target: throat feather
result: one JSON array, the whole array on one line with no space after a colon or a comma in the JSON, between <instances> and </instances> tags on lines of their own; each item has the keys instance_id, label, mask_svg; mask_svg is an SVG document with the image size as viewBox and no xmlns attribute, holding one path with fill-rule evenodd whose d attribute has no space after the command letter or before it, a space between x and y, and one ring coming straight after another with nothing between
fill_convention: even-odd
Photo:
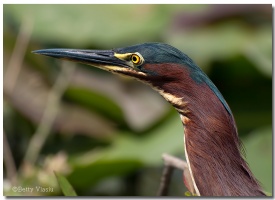
<instances>
[{"instance_id":1,"label":"throat feather","mask_svg":"<svg viewBox=\"0 0 275 200\"><path fill-rule=\"evenodd\" d=\"M187 102L185 102L183 97L178 97L174 95L167 92L165 92L162 90L158 90L160 89L156 90L164 97L166 101L173 105L174 108L184 117L186 118L183 119L188 119L185 116L188 112L187 107Z\"/></svg>"}]
</instances>

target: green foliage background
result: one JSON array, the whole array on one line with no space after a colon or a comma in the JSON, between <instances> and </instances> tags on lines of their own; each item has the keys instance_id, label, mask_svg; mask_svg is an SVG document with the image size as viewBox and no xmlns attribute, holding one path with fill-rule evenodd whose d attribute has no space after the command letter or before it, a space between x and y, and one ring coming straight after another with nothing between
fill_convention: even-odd
<instances>
[{"instance_id":1,"label":"green foliage background","mask_svg":"<svg viewBox=\"0 0 275 200\"><path fill-rule=\"evenodd\" d=\"M108 49L146 42L164 42L172 45L189 55L209 76L220 90L233 111L246 152L246 159L255 175L262 184L265 191L272 193L272 9L271 5L253 6L229 5L4 5L4 131L7 138L5 145L10 147L12 156L3 155L9 160L14 161L16 169L16 181L11 181L8 171L12 169L5 159L4 164L4 194L9 196L62 195L55 177L54 171L67 177L78 195L131 196L155 196L158 188L163 164L161 158L162 153L169 153L184 159L183 138L183 129L177 112L149 87L134 80L113 75L88 66L78 65L72 74L68 86L62 96L48 136L40 151L34 147L31 151L38 152L38 158L32 163L27 160L25 155L39 123L47 104L47 99L60 72L60 61L32 54L32 50L47 48L57 48ZM30 36L22 61L16 62L20 69L19 76L13 75L16 83L12 91L5 89L7 71L11 66L10 62L12 53L18 59L20 53L15 51L16 40L22 27L28 28L22 38ZM175 171L168 195L175 196L184 196L185 191L181 171ZM46 193L36 191L31 193L14 191L12 186L33 187L37 186L52 187L55 191Z\"/></svg>"}]
</instances>

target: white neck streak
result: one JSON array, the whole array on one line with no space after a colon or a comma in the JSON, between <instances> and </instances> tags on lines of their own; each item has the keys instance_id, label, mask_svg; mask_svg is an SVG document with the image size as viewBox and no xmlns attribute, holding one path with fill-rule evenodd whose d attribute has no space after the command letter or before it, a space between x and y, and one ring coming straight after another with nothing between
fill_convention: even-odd
<instances>
[{"instance_id":1,"label":"white neck streak","mask_svg":"<svg viewBox=\"0 0 275 200\"><path fill-rule=\"evenodd\" d=\"M196 195L200 196L200 193L196 184L194 178L191 167L190 166L189 158L188 157L188 153L186 147L185 138L185 134L184 136L184 145L185 155L187 163L190 173L193 185L196 192ZM184 116L180 115L181 120L184 121L186 120L186 116L185 118Z\"/></svg>"}]
</instances>

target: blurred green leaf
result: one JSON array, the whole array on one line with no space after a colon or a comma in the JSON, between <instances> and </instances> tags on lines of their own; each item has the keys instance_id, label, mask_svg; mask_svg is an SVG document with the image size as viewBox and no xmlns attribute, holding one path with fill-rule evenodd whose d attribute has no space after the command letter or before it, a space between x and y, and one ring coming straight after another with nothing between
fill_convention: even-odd
<instances>
[{"instance_id":1,"label":"blurred green leaf","mask_svg":"<svg viewBox=\"0 0 275 200\"><path fill-rule=\"evenodd\" d=\"M268 196L272 196L272 193L264 191L264 193Z\"/></svg>"},{"instance_id":2,"label":"blurred green leaf","mask_svg":"<svg viewBox=\"0 0 275 200\"><path fill-rule=\"evenodd\" d=\"M93 91L83 88L73 87L69 87L66 91L64 95L65 100L69 100L79 104L91 110L96 112L101 115L106 117L119 124L125 124L123 113L119 106L116 104L110 99L105 96Z\"/></svg>"},{"instance_id":3,"label":"blurred green leaf","mask_svg":"<svg viewBox=\"0 0 275 200\"><path fill-rule=\"evenodd\" d=\"M86 188L94 186L97 183L102 180L106 178L117 176L124 176L142 167L143 165L141 162L133 158L134 159L122 159L124 158L118 159L120 158L112 159L105 159L103 158L96 161L90 160L90 163L86 165L80 165L74 166L74 170L73 173L68 176L68 180L73 184L75 188L79 188L82 190Z\"/></svg>"},{"instance_id":4,"label":"blurred green leaf","mask_svg":"<svg viewBox=\"0 0 275 200\"><path fill-rule=\"evenodd\" d=\"M252 171L263 187L265 191L272 192L273 185L272 184L272 127L265 127L267 128L262 128L254 131L246 138L243 140L246 152L250 152L246 154L246 159Z\"/></svg>"},{"instance_id":5,"label":"blurred green leaf","mask_svg":"<svg viewBox=\"0 0 275 200\"><path fill-rule=\"evenodd\" d=\"M60 187L65 196L77 196L77 195L73 188L66 178L62 175L57 173L58 172L54 172L54 173L56 177Z\"/></svg>"},{"instance_id":6,"label":"blurred green leaf","mask_svg":"<svg viewBox=\"0 0 275 200\"><path fill-rule=\"evenodd\" d=\"M191 192L187 191L183 194L185 194L185 196L192 196Z\"/></svg>"},{"instance_id":7,"label":"blurred green leaf","mask_svg":"<svg viewBox=\"0 0 275 200\"><path fill-rule=\"evenodd\" d=\"M145 165L157 165L162 163L161 155L164 153L174 154L178 152L183 152L183 128L180 119L176 113L167 120L147 135L141 138L134 137L127 134L118 134L112 145L108 148L92 151L82 155L77 155L71 158L70 161L71 165L74 166L74 172L69 177L73 184L81 185L84 186L88 181L90 185L104 178L108 175L122 175L121 169L122 163L119 163L123 161L124 170L123 174L127 174Z\"/></svg>"},{"instance_id":8,"label":"blurred green leaf","mask_svg":"<svg viewBox=\"0 0 275 200\"><path fill-rule=\"evenodd\" d=\"M198 196L195 194L193 194L189 191L187 191L183 194L186 196L190 196L188 197L193 196Z\"/></svg>"},{"instance_id":9,"label":"blurred green leaf","mask_svg":"<svg viewBox=\"0 0 275 200\"><path fill-rule=\"evenodd\" d=\"M76 157L70 161L77 164L86 163L93 160L100 158L111 160L116 158L119 159L136 159L143 163L145 163L148 165L155 165L161 163L162 161L161 157L162 153L168 153L172 154L183 151L183 136L184 132L182 124L180 119L178 115L175 111L174 114L161 124L147 134L143 137L139 138L128 134L117 134L116 138L111 146L94 152L93 151L81 156L74 156Z\"/></svg>"}]
</instances>

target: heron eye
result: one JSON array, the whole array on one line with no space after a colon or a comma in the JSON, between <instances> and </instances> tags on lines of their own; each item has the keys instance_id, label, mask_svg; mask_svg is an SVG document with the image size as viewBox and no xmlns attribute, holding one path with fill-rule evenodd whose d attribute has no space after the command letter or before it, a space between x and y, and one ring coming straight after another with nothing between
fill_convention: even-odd
<instances>
[{"instance_id":1,"label":"heron eye","mask_svg":"<svg viewBox=\"0 0 275 200\"><path fill-rule=\"evenodd\" d=\"M142 63L142 60L140 56L136 54L132 54L131 59L131 61L134 63L132 64L139 65Z\"/></svg>"}]
</instances>

